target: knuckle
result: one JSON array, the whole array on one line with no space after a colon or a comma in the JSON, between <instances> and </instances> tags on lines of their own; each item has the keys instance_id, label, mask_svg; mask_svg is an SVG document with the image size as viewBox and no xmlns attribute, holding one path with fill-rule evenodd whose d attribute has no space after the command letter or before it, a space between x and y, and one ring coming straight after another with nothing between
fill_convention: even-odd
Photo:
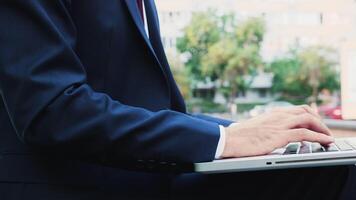
<instances>
[{"instance_id":1,"label":"knuckle","mask_svg":"<svg viewBox=\"0 0 356 200\"><path fill-rule=\"evenodd\" d=\"M313 123L319 126L322 126L323 124L321 120L316 117L312 115L311 115L310 119L309 119L311 123Z\"/></svg>"},{"instance_id":2,"label":"knuckle","mask_svg":"<svg viewBox=\"0 0 356 200\"><path fill-rule=\"evenodd\" d=\"M304 112L308 113L311 109L312 108L308 105L303 105L299 108L303 109Z\"/></svg>"},{"instance_id":3,"label":"knuckle","mask_svg":"<svg viewBox=\"0 0 356 200\"><path fill-rule=\"evenodd\" d=\"M291 141L287 139L286 139L282 141L281 142L281 146L285 146L289 144Z\"/></svg>"},{"instance_id":4,"label":"knuckle","mask_svg":"<svg viewBox=\"0 0 356 200\"><path fill-rule=\"evenodd\" d=\"M300 137L304 138L308 136L310 132L309 130L305 128L300 128L302 129L298 129L298 133L299 137Z\"/></svg>"},{"instance_id":5,"label":"knuckle","mask_svg":"<svg viewBox=\"0 0 356 200\"><path fill-rule=\"evenodd\" d=\"M299 134L303 134L307 132L309 130L305 128L299 128L298 131Z\"/></svg>"},{"instance_id":6,"label":"knuckle","mask_svg":"<svg viewBox=\"0 0 356 200\"><path fill-rule=\"evenodd\" d=\"M284 146L291 142L292 140L291 136L285 135L284 137L282 136L279 141L280 142L282 146Z\"/></svg>"},{"instance_id":7,"label":"knuckle","mask_svg":"<svg viewBox=\"0 0 356 200\"><path fill-rule=\"evenodd\" d=\"M301 107L305 109L310 109L311 107L309 105L305 104L304 103Z\"/></svg>"},{"instance_id":8,"label":"knuckle","mask_svg":"<svg viewBox=\"0 0 356 200\"><path fill-rule=\"evenodd\" d=\"M306 113L305 109L301 107L296 107L297 112L301 114L302 114Z\"/></svg>"},{"instance_id":9,"label":"knuckle","mask_svg":"<svg viewBox=\"0 0 356 200\"><path fill-rule=\"evenodd\" d=\"M315 121L315 119L313 115L309 113L305 113L303 116L305 120L310 121Z\"/></svg>"}]
</instances>

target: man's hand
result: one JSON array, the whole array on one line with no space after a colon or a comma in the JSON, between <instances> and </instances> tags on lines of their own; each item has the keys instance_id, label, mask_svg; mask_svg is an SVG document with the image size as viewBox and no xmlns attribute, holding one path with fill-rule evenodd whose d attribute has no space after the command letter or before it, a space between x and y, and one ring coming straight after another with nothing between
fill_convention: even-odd
<instances>
[{"instance_id":1,"label":"man's hand","mask_svg":"<svg viewBox=\"0 0 356 200\"><path fill-rule=\"evenodd\" d=\"M276 149L286 146L289 142L299 142L303 141L316 142L326 145L334 142L334 138L332 136L330 131L327 127L321 120L320 116L308 106L294 106L296 107L280 108L276 109L252 119L237 124L233 124L226 128L226 142L223 154L222 155L223 158L242 157L264 155L270 153Z\"/></svg>"}]
</instances>

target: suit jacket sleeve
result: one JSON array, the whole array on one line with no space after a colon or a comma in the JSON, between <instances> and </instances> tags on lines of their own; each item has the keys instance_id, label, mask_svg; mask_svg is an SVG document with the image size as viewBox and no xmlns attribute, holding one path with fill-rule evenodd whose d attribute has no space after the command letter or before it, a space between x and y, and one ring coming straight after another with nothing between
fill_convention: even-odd
<instances>
[{"instance_id":1,"label":"suit jacket sleeve","mask_svg":"<svg viewBox=\"0 0 356 200\"><path fill-rule=\"evenodd\" d=\"M186 163L208 161L213 160L219 138L219 128L217 123L196 118L185 114L167 110L154 112L141 108L124 105L106 94L95 91L87 84L85 70L80 60L73 49L76 41L75 32L75 27L63 1L33 0L24 1L16 0L8 0L0 2L0 92L13 125L18 135L19 139L41 152L49 152L66 157L120 165L122 160L135 161L139 159Z\"/></svg>"},{"instance_id":2,"label":"suit jacket sleeve","mask_svg":"<svg viewBox=\"0 0 356 200\"><path fill-rule=\"evenodd\" d=\"M218 118L211 116L200 114L193 114L192 116L211 122L217 123L222 126L227 127L233 123L233 121L220 118Z\"/></svg>"}]
</instances>

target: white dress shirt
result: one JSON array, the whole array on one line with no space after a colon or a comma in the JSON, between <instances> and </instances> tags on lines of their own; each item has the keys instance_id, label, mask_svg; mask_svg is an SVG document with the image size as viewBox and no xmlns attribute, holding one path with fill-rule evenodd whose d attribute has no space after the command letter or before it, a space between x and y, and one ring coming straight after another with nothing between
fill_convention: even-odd
<instances>
[{"instance_id":1,"label":"white dress shirt","mask_svg":"<svg viewBox=\"0 0 356 200\"><path fill-rule=\"evenodd\" d=\"M144 26L148 39L149 37L149 32L147 19L146 15L145 2L146 1L142 1L143 11Z\"/></svg>"},{"instance_id":2,"label":"white dress shirt","mask_svg":"<svg viewBox=\"0 0 356 200\"><path fill-rule=\"evenodd\" d=\"M224 127L221 125L219 125L220 133L220 138L218 143L217 148L215 155L215 159L220 159L223 153L225 147L226 137L225 127Z\"/></svg>"}]
</instances>

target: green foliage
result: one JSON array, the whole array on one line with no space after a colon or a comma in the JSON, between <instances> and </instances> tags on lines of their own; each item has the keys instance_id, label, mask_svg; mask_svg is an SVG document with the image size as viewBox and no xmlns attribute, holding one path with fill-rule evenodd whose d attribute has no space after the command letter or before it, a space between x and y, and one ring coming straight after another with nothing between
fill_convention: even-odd
<instances>
[{"instance_id":1,"label":"green foliage","mask_svg":"<svg viewBox=\"0 0 356 200\"><path fill-rule=\"evenodd\" d=\"M232 25L233 32L224 31L224 38L215 44L211 46L207 53L203 58L202 66L204 74L214 78L218 78L229 83L230 89L230 98L232 99L236 96L238 91L243 91L247 89L248 85L244 79L244 75L253 74L262 64L262 59L259 53L264 32L264 25L263 21L257 18L251 18L240 25Z\"/></svg>"},{"instance_id":2,"label":"green foliage","mask_svg":"<svg viewBox=\"0 0 356 200\"><path fill-rule=\"evenodd\" d=\"M261 46L264 36L266 27L264 21L259 18L251 18L245 21L237 23L238 22L233 14L219 15L215 12L211 10L207 12L201 12L193 14L191 22L184 30L183 36L177 40L177 50L187 56L187 60L184 66L173 70L178 83L185 97L190 97L190 86L199 81L204 81L208 78L213 81L218 80L222 85L218 89L227 97L233 100L239 92L245 92L251 84L245 81L245 75L253 75L257 72L266 71L270 71L274 73L274 77L272 89L273 93L280 94L280 99L289 101L295 104L311 103L307 101L317 102L317 96L322 89L327 89L331 91L338 90L340 86L338 73L335 69L337 62L335 58L335 52L331 49L319 46L311 47L302 50L298 49L291 50L290 55L275 60L268 65L264 63L260 55ZM210 109L215 110L216 105L211 105L207 103L203 103L202 109L206 111Z\"/></svg>"},{"instance_id":3,"label":"green foliage","mask_svg":"<svg viewBox=\"0 0 356 200\"><path fill-rule=\"evenodd\" d=\"M205 77L201 70L201 58L207 54L209 47L215 43L220 40L221 34L221 30L218 25L218 18L213 10L208 12L201 12L193 14L191 22L184 30L184 36L177 39L177 49L183 53L187 53L190 57L186 64L186 66L194 79L199 80L203 80Z\"/></svg>"},{"instance_id":4,"label":"green foliage","mask_svg":"<svg viewBox=\"0 0 356 200\"><path fill-rule=\"evenodd\" d=\"M174 78L179 88L181 93L185 99L189 99L190 98L192 94L191 89L191 81L189 77L189 73L185 67L184 66L184 65L177 56L173 56L172 54L168 54L168 56L167 56L170 61L170 65L173 75L174 73Z\"/></svg>"},{"instance_id":5,"label":"green foliage","mask_svg":"<svg viewBox=\"0 0 356 200\"><path fill-rule=\"evenodd\" d=\"M252 46L260 46L260 44L263 40L263 38L265 31L265 25L263 21L261 19L257 18L251 18L245 22L238 27L235 34L239 47Z\"/></svg>"},{"instance_id":6,"label":"green foliage","mask_svg":"<svg viewBox=\"0 0 356 200\"><path fill-rule=\"evenodd\" d=\"M293 99L304 99L311 95L311 92L304 78L300 76L301 66L300 62L296 55L293 55L289 58L284 58L278 59L274 61L269 65L271 69L274 74L274 77L272 91L276 93L281 93L282 97Z\"/></svg>"},{"instance_id":7,"label":"green foliage","mask_svg":"<svg viewBox=\"0 0 356 200\"><path fill-rule=\"evenodd\" d=\"M244 90L249 86L243 79L244 75L251 74L262 65L262 59L259 54L265 28L262 20L258 18L252 18L238 25L236 23L235 16L231 14L221 16L217 16L212 10L206 13L197 13L193 15L191 23L184 30L184 36L178 39L177 46L178 50L183 53L188 53L190 57L187 62L186 65L194 80L204 80L205 77L210 77L211 80L219 80L227 82L229 86L230 92L229 97L234 98L239 90Z\"/></svg>"},{"instance_id":8,"label":"green foliage","mask_svg":"<svg viewBox=\"0 0 356 200\"><path fill-rule=\"evenodd\" d=\"M205 99L198 99L200 100L192 101L187 101L187 109L188 111L194 113L196 112L201 113L223 113L228 111L225 105L217 104L209 100Z\"/></svg>"},{"instance_id":9,"label":"green foliage","mask_svg":"<svg viewBox=\"0 0 356 200\"><path fill-rule=\"evenodd\" d=\"M272 62L269 67L274 74L273 91L282 95L281 99L302 103L308 103L308 97L311 97L310 102L317 102L317 96L322 89L327 89L331 92L340 88L339 77L335 67L337 62L331 59L335 53L333 50L323 47L318 46L316 47L310 47L301 51L292 53L290 57L278 59Z\"/></svg>"},{"instance_id":10,"label":"green foliage","mask_svg":"<svg viewBox=\"0 0 356 200\"><path fill-rule=\"evenodd\" d=\"M254 108L254 107L258 105L262 105L263 104L255 103L246 103L242 104L237 104L237 109L238 113L243 113L249 111Z\"/></svg>"},{"instance_id":11,"label":"green foliage","mask_svg":"<svg viewBox=\"0 0 356 200\"><path fill-rule=\"evenodd\" d=\"M173 72L175 75L175 77L174 77L176 81L182 95L185 99L186 99L190 98L192 94L191 93L190 85L191 83L188 74L189 74L183 67L183 69L176 70L178 69L173 70Z\"/></svg>"},{"instance_id":12,"label":"green foliage","mask_svg":"<svg viewBox=\"0 0 356 200\"><path fill-rule=\"evenodd\" d=\"M317 98L319 93L321 89L327 89L332 91L340 87L338 78L338 75L336 71L336 67L337 61L332 59L336 53L333 49L323 47L319 46L313 46L315 47L310 47L301 52L298 56L301 61L301 73L306 80L310 87L312 91L311 100L313 102L317 102L318 98Z\"/></svg>"}]
</instances>

